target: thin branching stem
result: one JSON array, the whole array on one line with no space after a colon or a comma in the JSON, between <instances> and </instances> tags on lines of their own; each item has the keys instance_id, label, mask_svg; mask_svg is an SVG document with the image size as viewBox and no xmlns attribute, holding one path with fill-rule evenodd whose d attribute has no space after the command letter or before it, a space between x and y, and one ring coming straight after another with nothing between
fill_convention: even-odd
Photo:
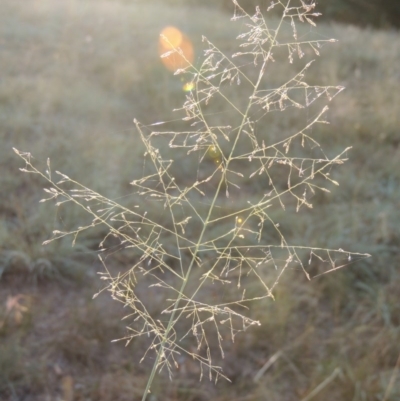
<instances>
[{"instance_id":1,"label":"thin branching stem","mask_svg":"<svg viewBox=\"0 0 400 401\"><path fill-rule=\"evenodd\" d=\"M30 154L14 150L25 162L24 172L39 175L50 185L42 202L55 201L56 207L66 204L77 206L93 219L89 223L65 231L53 230L53 237L43 244L71 235L73 244L87 231L99 226L107 229L99 244L99 257L105 272L100 275L112 297L130 310L128 332L122 339L127 344L141 336L147 343L141 361L151 354L156 356L141 401L147 399L157 372L164 370L172 377L173 368L192 360L199 364L200 380L207 370L210 380L227 379L214 355L224 358L223 342L260 323L251 317L251 304L274 297L275 289L288 269L299 271L309 280L342 268L369 255L338 248L295 244L279 221L279 212L298 213L313 207L313 197L316 192L330 192L330 187L339 185L331 172L347 160L348 147L333 157L325 152L313 134L319 125L326 124L327 104L344 89L340 86L311 85L305 80L315 61L302 62L308 53L319 55L322 46L335 40L307 38L297 25L315 26L315 2L300 0L274 1L268 8L281 7L282 13L274 28L257 7L253 16L249 14L234 0L234 20L245 20L236 53L229 55L204 37L206 48L202 62L194 66L182 50L164 36L169 49L162 57L176 56L187 66L176 71L175 75L183 75L190 89L181 108L174 111L184 114L180 121L160 122L146 127L134 120L145 150L142 177L131 182L135 190L135 206L128 208L82 185L59 172L60 181L55 183L49 160L44 174L35 167ZM283 129L279 136L269 135L267 129L271 113L290 113L291 119L306 108L312 108L301 128ZM124 272L113 273L104 262L115 250L127 252L132 263ZM274 83L274 69L286 56L289 64L298 63L297 72L290 71L281 84ZM162 297L161 308L155 312L149 293ZM172 124L168 129L151 131L150 127Z\"/></svg>"}]
</instances>

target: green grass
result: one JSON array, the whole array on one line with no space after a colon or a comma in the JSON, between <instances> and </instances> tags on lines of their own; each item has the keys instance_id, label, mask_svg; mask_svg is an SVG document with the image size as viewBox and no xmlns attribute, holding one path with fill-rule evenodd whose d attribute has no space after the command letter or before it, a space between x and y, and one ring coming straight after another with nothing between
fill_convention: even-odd
<instances>
[{"instance_id":1,"label":"green grass","mask_svg":"<svg viewBox=\"0 0 400 401\"><path fill-rule=\"evenodd\" d=\"M125 400L140 396L145 384L148 365L136 365L135 350L108 342L119 336L125 324L114 321L115 309L106 303L97 310L88 296L100 285L94 278L87 288L77 285L81 279L74 260L87 263L78 270L90 273L99 268L92 253L100 234L82 238L78 255L72 253L69 240L41 247L52 230L80 225L83 217L80 213L60 207L56 213L46 205L36 204L43 196L42 183L17 171L20 163L10 148L30 151L43 167L49 155L53 167L111 198L123 196L127 206L135 203L128 183L143 172L142 149L132 122L133 116L145 123L171 118L170 108L179 106L183 99L182 82L163 69L157 54L158 33L166 25L176 25L189 34L195 45L197 55L201 52L200 34L205 34L226 51L232 50L235 26L227 22L230 16L203 8L166 7L160 4L109 2L35 2L30 8L5 0L0 18L2 78L0 82L0 262L5 261L12 251L32 263L45 258L70 282L45 280L21 282L2 279L0 285L12 293L36 294L39 298L30 313L30 323L19 326L8 325L0 334L8 352L0 352L0 363L4 386L0 388L0 398L13 401L30 390L32 399L59 395L61 378L68 374L74 378L76 399ZM188 361L176 375L178 379L170 384L163 376L158 378L154 393L157 398L174 400L231 399L299 400L303 398L340 367L342 374L312 399L331 400L343 399L366 400L383 399L399 354L399 301L400 281L398 247L400 236L400 171L398 167L400 135L398 111L397 70L400 60L400 38L397 33L372 31L337 25L325 26L320 23L317 30L323 38L339 38L339 43L322 50L322 57L314 64L312 72L326 84L343 84L348 88L330 105L329 118L331 125L316 135L330 155L347 146L353 146L346 166L332 172L341 187L316 198L313 211L296 214L275 212L293 242L372 253L373 258L308 283L295 274L287 275L277 290L276 301L253 307L252 317L261 321L262 326L239 337L226 350L225 370L234 384L197 384L198 369ZM264 134L274 138L298 123L298 115L282 122L278 113L269 123ZM283 353L256 384L252 378L278 350ZM397 379L388 400L396 400L400 393ZM288 74L284 68L275 70L274 78L278 82ZM40 351L40 375L26 368L35 364ZM130 263L131 255L120 256L119 264ZM54 367L61 359L62 371L58 376ZM3 263L2 268L10 272L15 265ZM4 292L0 305L5 312L6 296ZM258 189L248 186L249 196ZM52 366L50 374L45 368L46 364Z\"/></svg>"}]
</instances>

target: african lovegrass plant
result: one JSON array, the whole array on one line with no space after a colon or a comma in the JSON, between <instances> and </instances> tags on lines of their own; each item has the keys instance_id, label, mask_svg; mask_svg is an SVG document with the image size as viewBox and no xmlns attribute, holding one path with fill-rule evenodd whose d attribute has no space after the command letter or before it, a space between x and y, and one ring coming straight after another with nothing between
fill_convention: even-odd
<instances>
[{"instance_id":1,"label":"african lovegrass plant","mask_svg":"<svg viewBox=\"0 0 400 401\"><path fill-rule=\"evenodd\" d=\"M66 236L73 236L73 245L81 233L102 225L107 231L99 246L99 257L105 269L102 276L111 295L130 309L127 344L141 336L146 344L142 360L152 354L154 362L143 398L149 393L156 372L164 369L172 376L173 370L194 360L198 362L200 378L206 373L210 380L227 379L217 361L224 357L224 343L234 340L237 334L260 324L247 313L252 304L274 298L274 290L287 269L297 270L309 279L341 268L356 260L369 255L302 244L292 244L277 220L278 212L297 214L312 208L312 198L319 191L328 192L331 185L339 185L332 176L335 167L344 163L349 147L332 157L324 152L313 134L320 124L326 124L327 104L344 89L340 86L319 86L312 74L312 57L318 56L322 47L335 40L318 37L314 32L315 3L302 0L275 1L268 6L257 7L255 14L251 16L234 0L235 12L232 20L242 22L238 50L229 56L204 37L206 49L200 64L190 62L180 48L169 42L171 49L160 57L178 57L186 62L174 74L183 76L187 93L183 106L176 111L181 122L157 122L147 127L135 119L137 134L145 148L142 175L131 182L135 192L134 205L128 207L98 193L57 171L53 174L49 160L44 174L32 165L31 154L14 150L27 163L22 171L40 175L50 184L45 201L54 200L57 208L70 202L83 210L91 217L88 223L72 230L62 231L56 230L46 244ZM116 250L130 252L132 265L116 274L109 267L109 259ZM269 131L270 120L278 113L283 122L293 119L302 125L296 128L283 124L279 132ZM274 71L287 61L293 66L293 74L283 82L276 82ZM280 8L281 19L269 21L264 15L274 8ZM307 24L310 28L305 37L299 34L298 24Z\"/></svg>"}]
</instances>

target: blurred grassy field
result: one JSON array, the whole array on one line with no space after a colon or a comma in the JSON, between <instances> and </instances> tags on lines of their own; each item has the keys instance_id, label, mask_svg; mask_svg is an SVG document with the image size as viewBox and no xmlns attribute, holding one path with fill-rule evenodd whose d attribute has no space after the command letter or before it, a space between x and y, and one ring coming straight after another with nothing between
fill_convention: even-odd
<instances>
[{"instance_id":1,"label":"blurred grassy field","mask_svg":"<svg viewBox=\"0 0 400 401\"><path fill-rule=\"evenodd\" d=\"M101 233L85 236L73 250L68 239L42 248L41 244L55 228L78 226L85 217L75 210L55 210L48 204L37 204L43 196L43 184L35 177L20 173L21 162L12 151L12 147L31 152L40 166L50 157L54 168L111 198L121 197L128 206L135 201L128 183L143 172L142 149L131 120L135 117L145 124L174 117L170 110L184 102L183 82L163 68L158 56L158 36L163 27L174 24L192 38L197 58L201 55L202 33L227 52L232 51L238 27L229 22L229 16L215 9L166 5L162 2L71 1L30 0L26 2L3 0L0 16L0 273L0 400L86 400L115 401L139 399L148 375L148 364L139 365L140 341L127 348L109 341L124 335L123 312L106 296L90 300L100 285L95 273L99 268L94 250ZM319 23L319 37L339 39L339 43L322 49L321 58L314 64L310 80L348 88L331 105L328 117L332 124L316 135L329 154L353 145L349 162L333 173L341 185L326 196L317 195L312 212L282 213L278 220L292 242L372 253L371 258L309 283L295 272L286 275L277 290L276 301L253 306L252 315L263 324L238 338L226 348L225 371L234 383L199 383L196 367L187 364L171 383L162 376L157 379L152 400L302 400L327 379L333 379L312 400L400 400L400 371L396 379L396 362L400 352L400 148L399 93L400 34ZM278 113L267 130L272 136L299 123L296 119L282 120ZM274 354L277 361L255 382L254 377ZM287 62L276 73L277 83L291 71Z\"/></svg>"}]
</instances>

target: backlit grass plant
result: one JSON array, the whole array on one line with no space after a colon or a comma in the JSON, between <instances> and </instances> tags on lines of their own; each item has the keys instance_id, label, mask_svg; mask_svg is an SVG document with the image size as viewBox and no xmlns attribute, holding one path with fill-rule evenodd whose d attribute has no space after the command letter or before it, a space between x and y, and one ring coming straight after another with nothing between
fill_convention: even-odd
<instances>
[{"instance_id":1,"label":"backlit grass plant","mask_svg":"<svg viewBox=\"0 0 400 401\"><path fill-rule=\"evenodd\" d=\"M113 297L130 309L127 343L143 336L143 359L152 355L154 362L143 398L149 393L156 372L165 370L171 375L175 369L197 361L200 377L207 375L211 381L225 376L219 362L224 356L224 344L235 339L238 334L261 323L252 319L249 310L253 303L273 299L275 289L286 270L297 270L309 279L341 268L368 255L290 242L276 217L283 211L295 215L312 208L312 198L318 191L327 192L332 185L338 185L334 178L334 168L347 160L348 148L333 156L324 152L315 137L319 124L326 124L327 104L344 89L340 86L321 86L315 83L319 78L312 75L312 57L319 56L321 47L336 40L318 36L314 31L316 14L314 1L297 0L275 1L257 8L254 15L249 14L234 0L235 12L232 20L239 21L238 51L227 55L206 38L204 56L200 62L191 63L180 48L170 43L170 50L160 57L178 57L186 62L174 73L183 77L187 92L183 106L175 111L178 119L146 126L134 119L138 137L145 147L142 175L130 182L135 190L134 205L128 207L90 189L58 171L53 172L49 160L44 174L36 168L29 153L14 150L27 164L21 171L41 175L51 185L44 189L48 196L41 202L54 200L57 207L69 203L83 209L90 217L88 223L67 232L56 230L46 243L71 235L74 244L80 234L97 226L104 226L108 232L99 244L99 257L105 268L102 277ZM132 264L118 273L107 266L113 253L125 251L130 253ZM282 124L282 132L269 132L269 118L279 112L282 120L295 119L299 125L294 131L293 124ZM281 63L293 64L293 74L283 82L276 82L274 73ZM269 21L265 16L273 8L281 9L281 19ZM306 36L298 33L297 24L307 24L310 28Z\"/></svg>"}]
</instances>

